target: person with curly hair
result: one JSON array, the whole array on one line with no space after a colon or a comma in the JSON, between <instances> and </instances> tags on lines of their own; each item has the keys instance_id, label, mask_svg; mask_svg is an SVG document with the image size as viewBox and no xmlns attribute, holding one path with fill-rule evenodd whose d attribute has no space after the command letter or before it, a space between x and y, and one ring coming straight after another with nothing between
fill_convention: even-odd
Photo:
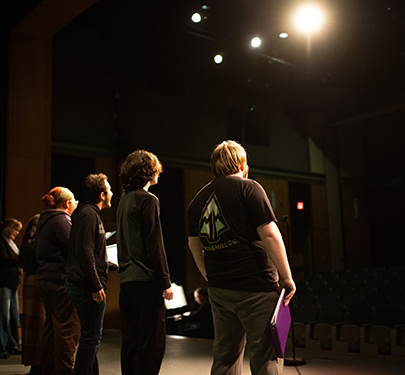
<instances>
[{"instance_id":1,"label":"person with curly hair","mask_svg":"<svg viewBox=\"0 0 405 375\"><path fill-rule=\"evenodd\" d=\"M158 375L165 350L165 314L164 299L171 300L173 295L160 221L160 208L158 198L148 191L149 187L158 183L158 178L162 170L162 166L156 155L144 150L137 150L127 156L121 166L120 177L124 191L121 197L117 213L117 239L120 285L120 294L119 299L122 329L121 364L122 375L135 374Z\"/></svg>"}]
</instances>

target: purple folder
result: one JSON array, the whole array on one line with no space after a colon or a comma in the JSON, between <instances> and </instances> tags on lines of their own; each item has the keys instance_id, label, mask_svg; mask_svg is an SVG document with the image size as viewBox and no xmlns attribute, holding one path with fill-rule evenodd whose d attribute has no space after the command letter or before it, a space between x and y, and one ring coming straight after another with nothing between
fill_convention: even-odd
<instances>
[{"instance_id":1,"label":"purple folder","mask_svg":"<svg viewBox=\"0 0 405 375\"><path fill-rule=\"evenodd\" d=\"M284 358L284 354L289 331L291 322L291 316L289 306L285 306L284 303L285 289L283 288L281 292L270 322L270 330L276 352L279 358Z\"/></svg>"}]
</instances>

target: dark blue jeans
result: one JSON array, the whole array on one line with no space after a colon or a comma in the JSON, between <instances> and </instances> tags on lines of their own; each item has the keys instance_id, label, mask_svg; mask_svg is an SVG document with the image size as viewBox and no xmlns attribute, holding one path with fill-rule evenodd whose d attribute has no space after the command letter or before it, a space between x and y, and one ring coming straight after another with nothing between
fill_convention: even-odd
<instances>
[{"instance_id":1,"label":"dark blue jeans","mask_svg":"<svg viewBox=\"0 0 405 375\"><path fill-rule=\"evenodd\" d=\"M76 308L79 316L81 327L81 334L75 362L74 374L79 375L99 375L99 369L97 357L98 347L101 340L103 325L104 314L106 305L106 301L96 302L92 299L92 293L85 285L81 284L66 282L66 288L67 292Z\"/></svg>"},{"instance_id":2,"label":"dark blue jeans","mask_svg":"<svg viewBox=\"0 0 405 375\"><path fill-rule=\"evenodd\" d=\"M16 291L6 287L0 287L0 354L13 353L16 345L18 342L18 326L19 320L18 309L18 296Z\"/></svg>"}]
</instances>

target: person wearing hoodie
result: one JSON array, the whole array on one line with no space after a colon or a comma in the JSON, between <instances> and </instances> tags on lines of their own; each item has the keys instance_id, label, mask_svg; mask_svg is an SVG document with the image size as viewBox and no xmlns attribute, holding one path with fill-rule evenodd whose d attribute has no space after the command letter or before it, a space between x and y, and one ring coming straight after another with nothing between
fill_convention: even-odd
<instances>
[{"instance_id":1,"label":"person wearing hoodie","mask_svg":"<svg viewBox=\"0 0 405 375\"><path fill-rule=\"evenodd\" d=\"M106 237L101 215L102 210L111 206L112 191L106 175L100 173L88 175L84 181L83 190L86 202L80 204L72 216L72 230L70 236L66 286L67 291L78 311L81 327L81 335L75 362L75 375L99 374L97 355L98 347L101 340L106 302L105 292L108 275L108 266L106 252Z\"/></svg>"},{"instance_id":2,"label":"person wearing hoodie","mask_svg":"<svg viewBox=\"0 0 405 375\"><path fill-rule=\"evenodd\" d=\"M42 353L42 374L52 375L73 374L74 356L80 333L79 319L75 308L65 290L66 267L69 238L71 227L71 215L78 205L73 194L69 189L62 187L55 187L41 198L46 208L40 215L36 235L36 253L38 266L37 277L39 290L44 304L46 316L41 343Z\"/></svg>"}]
</instances>

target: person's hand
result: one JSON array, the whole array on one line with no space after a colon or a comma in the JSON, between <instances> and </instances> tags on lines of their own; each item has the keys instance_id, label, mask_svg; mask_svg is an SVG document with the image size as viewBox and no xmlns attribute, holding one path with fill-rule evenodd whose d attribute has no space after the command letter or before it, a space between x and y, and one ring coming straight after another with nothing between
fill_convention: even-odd
<instances>
[{"instance_id":1,"label":"person's hand","mask_svg":"<svg viewBox=\"0 0 405 375\"><path fill-rule=\"evenodd\" d=\"M293 280L291 279L286 279L288 280L284 280L281 282L281 286L286 289L284 300L284 305L288 305L296 290L296 286Z\"/></svg>"},{"instance_id":2,"label":"person's hand","mask_svg":"<svg viewBox=\"0 0 405 375\"><path fill-rule=\"evenodd\" d=\"M103 301L106 297L104 290L105 289L100 289L98 292L92 293L92 297L94 301L99 302Z\"/></svg>"},{"instance_id":3,"label":"person's hand","mask_svg":"<svg viewBox=\"0 0 405 375\"><path fill-rule=\"evenodd\" d=\"M163 291L163 297L167 300L172 300L173 298L173 291L171 287Z\"/></svg>"}]
</instances>

